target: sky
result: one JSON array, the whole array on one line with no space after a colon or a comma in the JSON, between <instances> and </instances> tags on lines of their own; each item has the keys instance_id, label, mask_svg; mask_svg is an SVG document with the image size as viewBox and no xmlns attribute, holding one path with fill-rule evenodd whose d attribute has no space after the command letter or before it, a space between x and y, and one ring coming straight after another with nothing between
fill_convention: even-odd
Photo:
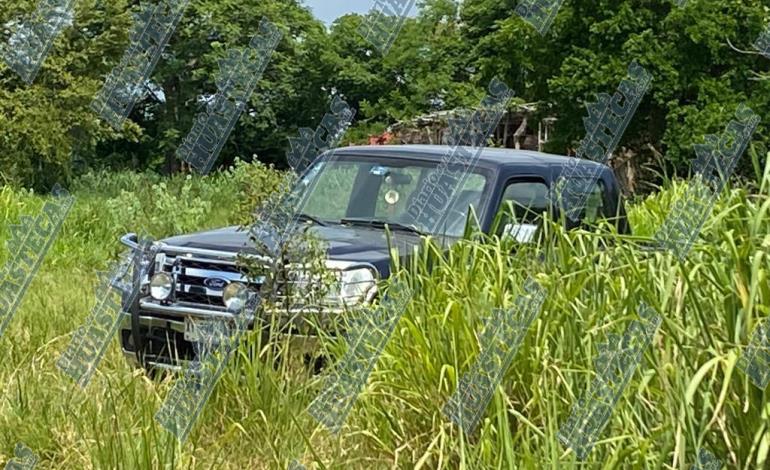
<instances>
[{"instance_id":1,"label":"sky","mask_svg":"<svg viewBox=\"0 0 770 470\"><path fill-rule=\"evenodd\" d=\"M311 8L315 16L327 24L331 24L337 18L347 13L366 13L374 4L374 0L306 0L303 2Z\"/></svg>"}]
</instances>

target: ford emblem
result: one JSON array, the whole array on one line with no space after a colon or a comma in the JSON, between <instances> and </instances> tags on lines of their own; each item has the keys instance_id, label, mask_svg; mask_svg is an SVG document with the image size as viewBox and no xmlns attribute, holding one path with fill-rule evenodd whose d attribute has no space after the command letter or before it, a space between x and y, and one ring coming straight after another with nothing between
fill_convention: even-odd
<instances>
[{"instance_id":1,"label":"ford emblem","mask_svg":"<svg viewBox=\"0 0 770 470\"><path fill-rule=\"evenodd\" d=\"M203 283L206 287L215 290L220 290L224 289L227 285L229 281L219 278L206 278Z\"/></svg>"}]
</instances>

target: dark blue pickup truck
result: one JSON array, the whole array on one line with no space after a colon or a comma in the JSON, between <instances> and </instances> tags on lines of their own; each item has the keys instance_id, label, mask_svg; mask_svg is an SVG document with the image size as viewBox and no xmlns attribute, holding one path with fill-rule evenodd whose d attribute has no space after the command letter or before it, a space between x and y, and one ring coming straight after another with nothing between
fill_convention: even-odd
<instances>
[{"instance_id":1,"label":"dark blue pickup truck","mask_svg":"<svg viewBox=\"0 0 770 470\"><path fill-rule=\"evenodd\" d=\"M452 148L443 146L413 146L378 146L341 148L320 156L303 173L297 184L307 189L306 201L297 212L297 220L311 221L313 233L327 245L327 267L337 273L338 284L325 301L324 315L333 315L348 307L366 305L376 299L378 281L389 277L391 264L386 228L397 237L401 248L418 245L422 236L429 235L449 246L463 235L469 211L472 207L481 229L488 234L495 225L500 235L511 236L522 242L529 241L537 228L540 217L547 212L558 218L559 210L551 201L555 183L566 168L578 165L582 174L595 175L576 224L590 223L600 219L610 219L621 233L629 232L617 182L610 168L590 161L536 152L505 149L485 149L476 155L473 165L466 165L448 202L433 204L442 194L435 191L436 175ZM169 238L156 243L157 254L148 275L141 281L140 297L122 321L121 342L124 353L133 360L140 356L145 366L176 369L194 355L193 344L196 340L196 321L215 318L226 319L232 315L228 309L241 289L259 287L259 278L248 281L238 268L236 260L239 253L256 253L248 233L235 227ZM302 319L314 314L303 308L286 321L294 325L292 335L311 334L302 328ZM134 233L121 238L124 244L136 249L138 242ZM493 224L501 210L508 214L506 221ZM432 207L441 207L440 213L424 216Z\"/></svg>"}]
</instances>

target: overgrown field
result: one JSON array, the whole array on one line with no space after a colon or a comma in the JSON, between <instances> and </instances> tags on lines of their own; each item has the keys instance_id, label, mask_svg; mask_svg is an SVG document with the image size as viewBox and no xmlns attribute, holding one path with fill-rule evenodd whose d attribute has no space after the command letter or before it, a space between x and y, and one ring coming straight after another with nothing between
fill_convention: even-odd
<instances>
[{"instance_id":1,"label":"overgrown field","mask_svg":"<svg viewBox=\"0 0 770 470\"><path fill-rule=\"evenodd\" d=\"M263 167L245 165L210 178L166 179L134 174L96 175L80 180L73 190L77 203L0 345L0 459L8 460L16 442L23 442L41 457L40 468L284 468L296 457L310 468L651 468L689 469L699 446L708 449L730 468L766 468L770 440L768 399L734 365L758 322L770 314L770 166L751 190L737 186L723 194L688 259L680 263L673 255L639 249L658 227L685 183L675 182L653 196L628 206L635 236L621 238L609 232L552 233L555 244L511 251L511 241L468 239L443 256L429 248L407 275L416 292L339 438L317 428L305 409L321 388L323 376L314 376L296 361L249 360L249 347L269 351L251 337L216 389L187 444L181 448L152 418L172 384L170 376L154 381L128 366L114 343L89 387L81 392L54 365L95 300L96 273L119 253L118 237L126 232L143 230L157 237L244 221L247 207L276 186L277 173ZM665 318L587 463L581 464L557 442L556 433L593 377L593 357L609 333L622 333L642 300ZM479 333L493 308L509 308L529 274L549 290L542 312L532 325L475 434L464 437L440 410L479 353ZM36 214L45 198L7 188L0 190L0 242L8 239L8 226L25 213Z\"/></svg>"}]
</instances>

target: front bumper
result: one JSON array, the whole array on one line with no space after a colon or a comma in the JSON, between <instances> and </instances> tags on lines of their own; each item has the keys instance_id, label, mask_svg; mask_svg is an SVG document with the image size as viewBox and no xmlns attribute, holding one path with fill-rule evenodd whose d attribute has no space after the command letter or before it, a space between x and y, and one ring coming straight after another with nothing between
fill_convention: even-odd
<instances>
[{"instance_id":1,"label":"front bumper","mask_svg":"<svg viewBox=\"0 0 770 470\"><path fill-rule=\"evenodd\" d=\"M143 345L142 355L145 367L179 372L195 359L193 344L185 339L185 318L233 320L231 313L179 305L163 305L149 298L139 300L136 316ZM270 338L288 346L292 353L304 354L317 350L319 330L331 335L341 330L345 315L345 309L327 309L321 310L305 308L287 311L269 310L262 310L257 319L252 315L246 318L249 330L260 329L264 339ZM141 365L137 357L132 325L134 313L124 311L121 315L120 335L122 352L129 362L137 366Z\"/></svg>"}]
</instances>

